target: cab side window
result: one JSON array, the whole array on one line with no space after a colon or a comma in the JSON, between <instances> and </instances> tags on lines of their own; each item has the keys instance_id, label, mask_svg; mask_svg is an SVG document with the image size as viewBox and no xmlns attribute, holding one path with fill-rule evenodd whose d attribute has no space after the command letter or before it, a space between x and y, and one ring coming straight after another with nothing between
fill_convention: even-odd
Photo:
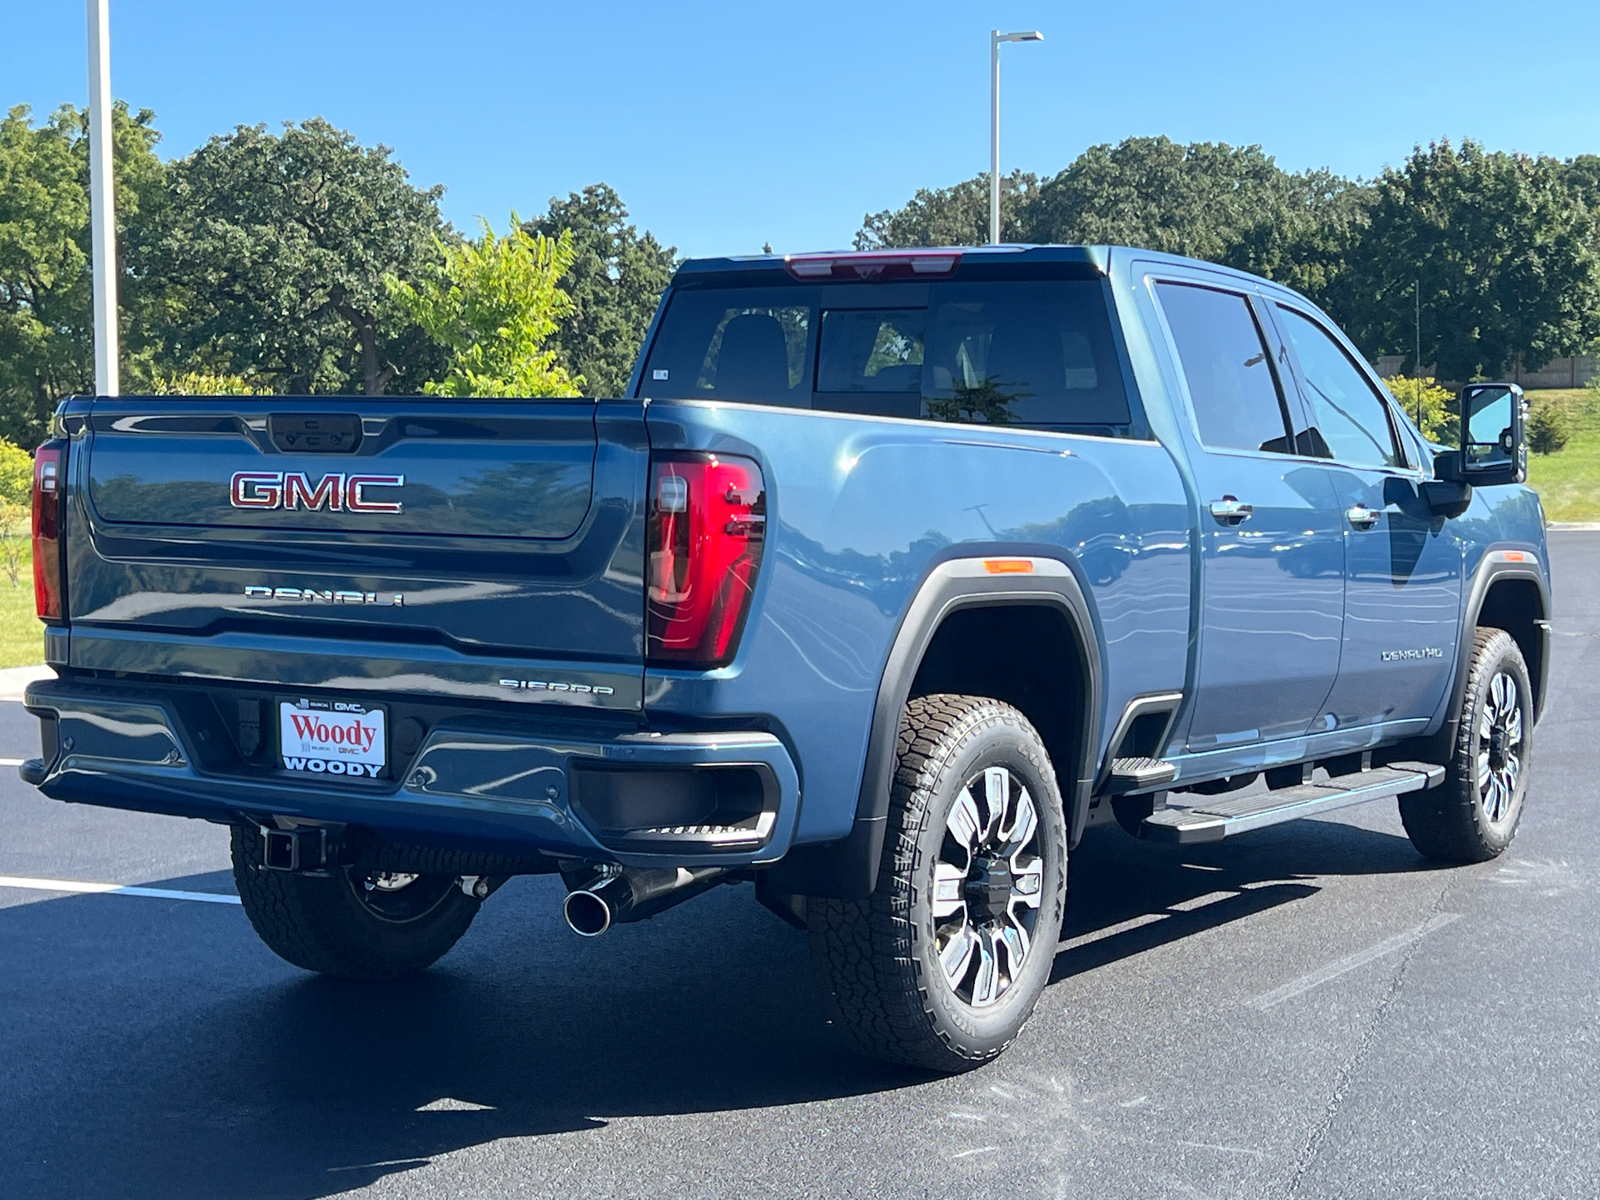
<instances>
[{"instance_id":1,"label":"cab side window","mask_svg":"<svg viewBox=\"0 0 1600 1200\"><path fill-rule=\"evenodd\" d=\"M1287 413L1266 341L1246 297L1201 286L1161 282L1155 287L1174 340L1191 399L1201 440L1208 448L1289 453L1291 446Z\"/></svg>"},{"instance_id":2,"label":"cab side window","mask_svg":"<svg viewBox=\"0 0 1600 1200\"><path fill-rule=\"evenodd\" d=\"M1336 461L1359 467L1405 467L1406 461L1398 446L1388 406L1336 340L1317 323L1297 311L1280 305L1278 310L1285 332L1294 347L1309 394L1307 398L1313 425L1311 441Z\"/></svg>"}]
</instances>

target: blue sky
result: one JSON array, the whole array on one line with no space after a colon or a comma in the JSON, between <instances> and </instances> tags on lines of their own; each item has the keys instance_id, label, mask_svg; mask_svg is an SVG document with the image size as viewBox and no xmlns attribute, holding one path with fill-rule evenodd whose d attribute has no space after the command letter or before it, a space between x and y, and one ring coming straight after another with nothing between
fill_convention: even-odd
<instances>
[{"instance_id":1,"label":"blue sky","mask_svg":"<svg viewBox=\"0 0 1600 1200\"><path fill-rule=\"evenodd\" d=\"M1261 145L1288 170L1319 166L1371 176L1429 138L1473 136L1494 147L1567 156L1600 150L1600 4L1567 0L1298 3L1089 3L844 3L833 0L673 3L366 0L112 0L113 84L117 96L157 112L166 155L180 154L235 125L323 116L365 141L389 144L418 184L446 184L445 213L460 227L541 211L551 197L603 179L619 190L637 222L687 254L712 254L847 246L864 213L903 203L917 187L949 184L987 168L988 29L1042 29L1047 41L1003 50L1003 167L1055 173L1090 144L1144 134ZM83 0L0 0L0 104L87 102Z\"/></svg>"}]
</instances>

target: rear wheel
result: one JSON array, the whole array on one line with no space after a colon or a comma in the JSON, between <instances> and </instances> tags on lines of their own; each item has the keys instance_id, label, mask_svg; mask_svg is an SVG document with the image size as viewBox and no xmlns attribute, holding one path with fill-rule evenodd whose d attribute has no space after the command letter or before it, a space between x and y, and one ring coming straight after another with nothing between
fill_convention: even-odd
<instances>
[{"instance_id":1,"label":"rear wheel","mask_svg":"<svg viewBox=\"0 0 1600 1200\"><path fill-rule=\"evenodd\" d=\"M1016 708L987 698L937 695L912 700L903 715L886 838L876 892L864 903L812 899L807 912L814 965L836 1023L867 1051L889 1061L947 1072L969 1070L994 1058L1018 1035L1050 976L1064 907L1066 872L1066 829L1055 773L1037 732Z\"/></svg>"},{"instance_id":2,"label":"rear wheel","mask_svg":"<svg viewBox=\"0 0 1600 1200\"><path fill-rule=\"evenodd\" d=\"M464 894L453 876L377 872L365 875L351 868L336 868L323 877L268 870L262 866L262 836L254 825L234 825L231 842L234 877L245 912L259 936L281 958L307 970L355 979L392 979L422 971L449 950L468 929L479 908L479 901Z\"/></svg>"},{"instance_id":3,"label":"rear wheel","mask_svg":"<svg viewBox=\"0 0 1600 1200\"><path fill-rule=\"evenodd\" d=\"M1448 863L1484 862L1501 854L1512 841L1523 810L1532 751L1533 724L1532 691L1528 672L1516 642L1507 632L1493 628L1476 630L1456 739L1444 783L1435 789L1403 795L1399 801L1402 820L1414 847L1426 857Z\"/></svg>"}]
</instances>

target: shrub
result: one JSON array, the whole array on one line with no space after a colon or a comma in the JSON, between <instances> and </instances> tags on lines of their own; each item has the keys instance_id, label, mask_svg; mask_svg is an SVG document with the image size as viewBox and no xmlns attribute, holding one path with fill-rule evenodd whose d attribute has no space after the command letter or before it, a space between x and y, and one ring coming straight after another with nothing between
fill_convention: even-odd
<instances>
[{"instance_id":1,"label":"shrub","mask_svg":"<svg viewBox=\"0 0 1600 1200\"><path fill-rule=\"evenodd\" d=\"M1383 380L1402 409L1417 423L1420 430L1430 442L1447 445L1455 442L1458 419L1452 391L1437 385L1433 377L1423 378L1393 376Z\"/></svg>"},{"instance_id":2,"label":"shrub","mask_svg":"<svg viewBox=\"0 0 1600 1200\"><path fill-rule=\"evenodd\" d=\"M1560 450L1567 444L1568 434L1565 415L1561 409L1552 403L1544 402L1534 407L1528 419L1527 440L1529 448L1536 453L1549 455Z\"/></svg>"}]
</instances>

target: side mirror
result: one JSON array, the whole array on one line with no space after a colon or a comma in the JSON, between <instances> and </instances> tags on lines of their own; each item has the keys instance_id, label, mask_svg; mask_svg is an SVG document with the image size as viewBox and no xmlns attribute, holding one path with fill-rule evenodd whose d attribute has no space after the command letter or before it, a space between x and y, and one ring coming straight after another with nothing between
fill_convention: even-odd
<instances>
[{"instance_id":1,"label":"side mirror","mask_svg":"<svg viewBox=\"0 0 1600 1200\"><path fill-rule=\"evenodd\" d=\"M1526 404L1522 387L1506 383L1481 383L1465 386L1458 394L1460 417L1460 447L1454 475L1462 482L1478 487L1522 482L1526 479L1527 455L1524 431Z\"/></svg>"}]
</instances>

